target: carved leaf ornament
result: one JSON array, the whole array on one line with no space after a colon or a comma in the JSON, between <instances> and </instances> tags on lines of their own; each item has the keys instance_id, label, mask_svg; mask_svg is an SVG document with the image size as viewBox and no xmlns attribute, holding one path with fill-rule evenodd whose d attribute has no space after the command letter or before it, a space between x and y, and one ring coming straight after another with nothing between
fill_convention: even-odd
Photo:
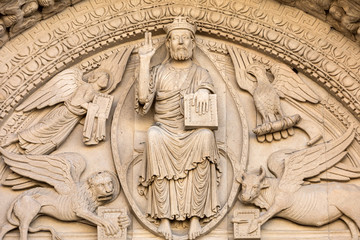
<instances>
[{"instance_id":1,"label":"carved leaf ornament","mask_svg":"<svg viewBox=\"0 0 360 240\"><path fill-rule=\"evenodd\" d=\"M143 43L144 31L153 33L152 45L157 49L151 63L152 67L168 60L164 27L173 22L174 18L181 16L198 25L192 62L207 70L212 79L217 96L218 129L213 132L220 155L219 164L221 171L218 184L220 208L217 215L206 221L201 220L201 236L205 237L217 228L224 230L222 222L230 214L252 212L251 217L236 216L247 221L235 224L248 224L248 230L260 224L253 211L241 211L245 208L237 201L242 182L240 176L261 165L265 166L268 158L272 153L287 149L300 149L313 158L301 160L302 151L292 152L296 158L286 160L286 174L280 171L283 165L280 159L268 169L278 177L283 174L291 180L290 171L299 175L298 183L292 192L305 185L325 181L346 181L359 177L360 61L360 47L344 36L330 29L329 25L302 12L265 0L255 2L222 0L184 1L127 0L115 3L82 1L28 29L6 43L0 50L0 145L13 154L24 155L20 162L6 160L14 172L9 171L6 161L0 161L0 175L7 178L2 187L9 185L14 189L35 188L29 179L50 183L59 192L69 192L69 184L61 185L63 181L79 182L80 174L88 168L100 170L99 160L92 158L91 153L103 154L103 165L116 172L121 184L121 196L113 202L126 206L142 227L158 236L159 221L148 217L146 213L146 189L139 195L138 180L146 149L146 133L154 122L153 118L155 109L151 107L148 117L141 117L135 112L134 105L137 85L136 80L140 62L138 52ZM62 123L68 135L59 141L53 141L56 146L47 152L37 153L36 158L22 148L20 133L55 118L51 116L53 109L68 109L67 116L74 115L76 103L69 104L81 87L92 83L91 74L104 68L110 77L105 87L101 87L101 80L92 85L96 92L109 96L108 109L103 111L90 110L93 127L86 133L96 135L96 129L101 129L102 142L93 146L85 146L79 133L87 116L87 104L83 105L74 123ZM277 97L285 117L265 124L261 142L252 130L260 124L261 105L254 95L258 78L245 71L250 64L258 64ZM331 157L325 154L333 141L345 133L350 127L355 129L340 147L344 145L347 149ZM170 221L174 239L188 239L189 222ZM70 150L84 156L85 165L61 160L57 155ZM112 223L102 221L102 232L112 231ZM51 180L40 168L47 168L56 173ZM296 123L288 123L286 116L297 118ZM304 177L298 168L311 173ZM112 210L113 216L124 211ZM281 186L287 188L287 182L282 181ZM239 232L235 236L248 237ZM237 225L236 229L246 229ZM26 169L31 168L30 174Z\"/></svg>"}]
</instances>

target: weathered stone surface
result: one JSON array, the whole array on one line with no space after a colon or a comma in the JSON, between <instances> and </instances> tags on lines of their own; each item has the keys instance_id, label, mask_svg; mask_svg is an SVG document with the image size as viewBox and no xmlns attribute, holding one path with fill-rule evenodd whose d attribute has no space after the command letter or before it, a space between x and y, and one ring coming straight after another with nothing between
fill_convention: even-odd
<instances>
[{"instance_id":1,"label":"weathered stone surface","mask_svg":"<svg viewBox=\"0 0 360 240\"><path fill-rule=\"evenodd\" d=\"M282 3L295 7L304 11L322 20L327 22L338 31L352 39L358 43L360 43L360 1L356 0L294 0L276 0Z\"/></svg>"},{"instance_id":2,"label":"weathered stone surface","mask_svg":"<svg viewBox=\"0 0 360 240\"><path fill-rule=\"evenodd\" d=\"M107 233L106 229L102 226L98 226L97 232L99 240L110 240L114 239L125 240L127 239L127 227L129 226L130 222L127 214L125 209L106 208L102 206L98 208L98 215L112 222L112 224L116 225L120 225L120 229L117 233L112 235Z\"/></svg>"},{"instance_id":3,"label":"weathered stone surface","mask_svg":"<svg viewBox=\"0 0 360 240\"><path fill-rule=\"evenodd\" d=\"M281 5L273 0L246 1L212 0L196 1L164 0L84 1L75 4L67 1L44 2L11 2L25 11L28 7L30 12L12 26L7 27L14 19L10 17L0 20L0 41L7 41L0 53L0 142L3 149L0 158L0 225L0 235L7 239L51 239L49 233L36 230L48 230L60 239L234 239L358 239L359 231L356 197L359 193L360 159L359 132L360 107L359 91L360 47L349 38L330 28L328 24L302 11ZM190 106L206 122L190 128L185 126L187 114L185 106ZM84 176L96 176L100 173L109 173L110 181L96 182L79 178L82 171ZM310 4L308 9L330 8L328 14L335 14L334 1L322 2L321 8ZM345 10L357 2L335 1ZM191 105L187 93L191 93L195 103ZM101 193L88 198L87 191ZM36 11L30 11L36 4L41 5ZM217 111L217 121L210 119ZM211 99L210 93L216 93L216 99ZM116 173L120 186L115 178L110 172ZM15 35L6 34L12 28ZM107 203L97 211L97 206ZM37 18L40 8L42 16Z\"/></svg>"},{"instance_id":4,"label":"weathered stone surface","mask_svg":"<svg viewBox=\"0 0 360 240\"><path fill-rule=\"evenodd\" d=\"M244 209L240 210L236 210L234 213L234 219L233 217L232 221L234 224L234 239L259 239L261 238L260 231L260 223L258 226L257 230L251 233L248 232L249 227L251 222L259 217L259 210L257 209Z\"/></svg>"},{"instance_id":5,"label":"weathered stone surface","mask_svg":"<svg viewBox=\"0 0 360 240\"><path fill-rule=\"evenodd\" d=\"M185 129L194 129L202 127L212 129L218 129L218 116L216 94L209 94L209 102L205 109L208 109L202 112L199 110L200 106L196 106L193 94L189 94L184 96L184 109L185 125Z\"/></svg>"}]
</instances>

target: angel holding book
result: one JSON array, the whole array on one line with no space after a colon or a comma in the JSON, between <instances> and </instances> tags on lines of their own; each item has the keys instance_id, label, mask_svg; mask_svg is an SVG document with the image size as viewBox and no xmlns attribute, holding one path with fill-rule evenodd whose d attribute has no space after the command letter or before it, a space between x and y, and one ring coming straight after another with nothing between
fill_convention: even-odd
<instances>
[{"instance_id":1,"label":"angel holding book","mask_svg":"<svg viewBox=\"0 0 360 240\"><path fill-rule=\"evenodd\" d=\"M124 70L132 49L127 48L123 48L104 61L100 67L85 77L82 71L78 68L70 68L63 71L58 74L24 101L16 110L27 112L36 109L40 109L51 106L55 106L49 112L36 123L17 132L8 135L1 145L4 147L17 142L22 150L27 154L49 154L61 145L70 134L75 127L83 118L86 114L83 133L83 140L85 144L90 145L96 144L105 139L105 132L106 120L108 116L112 105L113 97L108 94L116 88L117 84L121 81Z\"/></svg>"}]
</instances>

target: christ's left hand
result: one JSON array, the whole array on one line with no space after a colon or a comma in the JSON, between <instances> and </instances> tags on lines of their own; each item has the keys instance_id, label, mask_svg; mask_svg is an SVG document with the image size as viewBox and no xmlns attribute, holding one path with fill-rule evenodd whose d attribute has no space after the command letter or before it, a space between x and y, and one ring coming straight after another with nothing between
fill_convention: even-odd
<instances>
[{"instance_id":1,"label":"christ's left hand","mask_svg":"<svg viewBox=\"0 0 360 240\"><path fill-rule=\"evenodd\" d=\"M197 113L201 114L205 114L209 109L209 90L205 89L200 89L194 94L193 103L194 105L195 103L196 111Z\"/></svg>"}]
</instances>

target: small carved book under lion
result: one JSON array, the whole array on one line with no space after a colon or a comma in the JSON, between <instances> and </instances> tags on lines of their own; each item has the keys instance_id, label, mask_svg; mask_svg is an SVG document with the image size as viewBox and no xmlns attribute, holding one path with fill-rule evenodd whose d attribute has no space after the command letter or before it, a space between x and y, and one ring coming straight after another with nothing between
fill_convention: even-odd
<instances>
[{"instance_id":1,"label":"small carved book under lion","mask_svg":"<svg viewBox=\"0 0 360 240\"><path fill-rule=\"evenodd\" d=\"M83 133L83 140L86 145L96 145L101 141L105 140L106 128L106 121L109 115L114 97L110 95L98 93L94 98L93 102L88 104L87 114L85 120L84 128Z\"/></svg>"},{"instance_id":2,"label":"small carved book under lion","mask_svg":"<svg viewBox=\"0 0 360 240\"><path fill-rule=\"evenodd\" d=\"M128 218L125 209L109 208L102 206L98 208L98 215L103 218L108 220L114 224L115 225L117 225L120 216L125 216L125 218ZM98 236L98 240L126 240L127 238L127 226L121 226L121 228L119 232L118 232L114 235L110 235L106 234L106 230L102 226L98 226L97 229Z\"/></svg>"},{"instance_id":3,"label":"small carved book under lion","mask_svg":"<svg viewBox=\"0 0 360 240\"><path fill-rule=\"evenodd\" d=\"M218 128L218 123L217 102L217 98L216 94L209 94L209 104L208 109L209 110L204 113L197 112L195 104L193 104L193 100L194 94L185 94L184 99L184 109L185 125L185 129L190 130L190 129L201 128L203 127L215 130Z\"/></svg>"}]
</instances>

